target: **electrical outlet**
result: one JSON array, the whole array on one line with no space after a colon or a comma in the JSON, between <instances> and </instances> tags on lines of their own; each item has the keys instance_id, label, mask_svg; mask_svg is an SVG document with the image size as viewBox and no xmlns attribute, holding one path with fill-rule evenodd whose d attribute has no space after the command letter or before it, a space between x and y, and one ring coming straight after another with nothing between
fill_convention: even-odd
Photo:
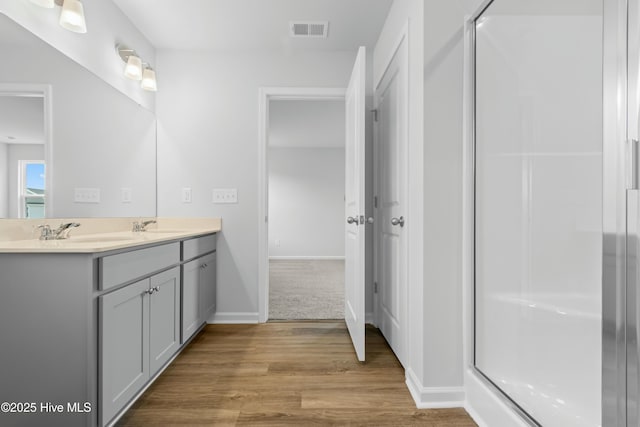
<instances>
[{"instance_id":1,"label":"electrical outlet","mask_svg":"<svg viewBox=\"0 0 640 427\"><path fill-rule=\"evenodd\" d=\"M124 203L131 203L132 201L132 189L130 188L121 188L121 202Z\"/></svg>"},{"instance_id":2,"label":"electrical outlet","mask_svg":"<svg viewBox=\"0 0 640 427\"><path fill-rule=\"evenodd\" d=\"M213 195L212 202L218 204L231 204L238 203L237 189L213 189Z\"/></svg>"},{"instance_id":3,"label":"electrical outlet","mask_svg":"<svg viewBox=\"0 0 640 427\"><path fill-rule=\"evenodd\" d=\"M278 239L275 240L275 245L276 247L280 247L280 240Z\"/></svg>"},{"instance_id":4,"label":"electrical outlet","mask_svg":"<svg viewBox=\"0 0 640 427\"><path fill-rule=\"evenodd\" d=\"M182 193L181 191L182 197L182 203L191 203L192 201L192 192L191 188L187 187L183 188L182 189Z\"/></svg>"},{"instance_id":5,"label":"electrical outlet","mask_svg":"<svg viewBox=\"0 0 640 427\"><path fill-rule=\"evenodd\" d=\"M100 203L100 188L74 188L74 202L79 203Z\"/></svg>"}]
</instances>

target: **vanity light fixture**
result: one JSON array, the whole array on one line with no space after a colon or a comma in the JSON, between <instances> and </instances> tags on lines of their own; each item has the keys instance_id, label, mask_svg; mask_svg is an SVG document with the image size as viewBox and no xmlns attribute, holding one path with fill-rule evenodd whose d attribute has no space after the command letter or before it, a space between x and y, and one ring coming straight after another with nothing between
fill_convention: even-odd
<instances>
[{"instance_id":1,"label":"vanity light fixture","mask_svg":"<svg viewBox=\"0 0 640 427\"><path fill-rule=\"evenodd\" d=\"M60 14L59 25L70 31L83 34L87 32L87 30L83 6L80 0L30 0L32 3L44 8L52 8L56 5L61 6L62 10Z\"/></svg>"},{"instance_id":2,"label":"vanity light fixture","mask_svg":"<svg viewBox=\"0 0 640 427\"><path fill-rule=\"evenodd\" d=\"M157 91L157 84L155 72L148 63L144 63L138 54L132 49L121 44L116 44L116 50L119 56L125 64L124 74L127 78L141 82L142 89L149 91Z\"/></svg>"},{"instance_id":3,"label":"vanity light fixture","mask_svg":"<svg viewBox=\"0 0 640 427\"><path fill-rule=\"evenodd\" d=\"M141 85L142 89L155 92L157 91L157 84L155 72L148 64L145 64L145 68L142 75L142 80Z\"/></svg>"}]
</instances>

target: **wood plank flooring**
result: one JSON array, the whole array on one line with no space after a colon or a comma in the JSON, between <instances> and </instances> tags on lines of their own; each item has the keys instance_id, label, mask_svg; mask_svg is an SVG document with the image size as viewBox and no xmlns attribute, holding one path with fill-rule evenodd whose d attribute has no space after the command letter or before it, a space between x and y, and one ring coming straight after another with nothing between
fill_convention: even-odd
<instances>
[{"instance_id":1,"label":"wood plank flooring","mask_svg":"<svg viewBox=\"0 0 640 427\"><path fill-rule=\"evenodd\" d=\"M164 426L177 425L230 426L388 426L476 427L464 409L417 410L404 382L404 371L378 330L372 327L367 328L367 363L358 363L344 321L323 322L284 322L253 325L208 325L122 418L117 426Z\"/></svg>"}]
</instances>

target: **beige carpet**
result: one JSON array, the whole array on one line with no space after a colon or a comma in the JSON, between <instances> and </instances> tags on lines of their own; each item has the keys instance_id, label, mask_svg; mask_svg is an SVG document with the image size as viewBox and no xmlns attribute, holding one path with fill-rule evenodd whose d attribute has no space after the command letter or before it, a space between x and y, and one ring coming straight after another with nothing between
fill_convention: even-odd
<instances>
[{"instance_id":1,"label":"beige carpet","mask_svg":"<svg viewBox=\"0 0 640 427\"><path fill-rule=\"evenodd\" d=\"M270 260L269 287L269 320L337 319L344 319L344 260Z\"/></svg>"}]
</instances>

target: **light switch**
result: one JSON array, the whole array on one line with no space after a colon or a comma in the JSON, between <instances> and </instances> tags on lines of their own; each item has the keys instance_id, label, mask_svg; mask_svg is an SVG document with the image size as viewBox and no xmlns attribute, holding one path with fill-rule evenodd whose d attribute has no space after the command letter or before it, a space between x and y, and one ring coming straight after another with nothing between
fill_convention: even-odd
<instances>
[{"instance_id":1,"label":"light switch","mask_svg":"<svg viewBox=\"0 0 640 427\"><path fill-rule=\"evenodd\" d=\"M218 204L229 204L238 203L237 189L213 189L213 195L212 202Z\"/></svg>"},{"instance_id":2,"label":"light switch","mask_svg":"<svg viewBox=\"0 0 640 427\"><path fill-rule=\"evenodd\" d=\"M183 188L182 189L182 193L181 191L182 197L182 203L191 203L192 201L192 192L191 188L187 187Z\"/></svg>"},{"instance_id":3,"label":"light switch","mask_svg":"<svg viewBox=\"0 0 640 427\"><path fill-rule=\"evenodd\" d=\"M124 203L131 203L132 201L132 189L130 188L122 188L121 191L121 202Z\"/></svg>"},{"instance_id":4,"label":"light switch","mask_svg":"<svg viewBox=\"0 0 640 427\"><path fill-rule=\"evenodd\" d=\"M100 188L74 188L74 202L79 203L100 203Z\"/></svg>"}]
</instances>

